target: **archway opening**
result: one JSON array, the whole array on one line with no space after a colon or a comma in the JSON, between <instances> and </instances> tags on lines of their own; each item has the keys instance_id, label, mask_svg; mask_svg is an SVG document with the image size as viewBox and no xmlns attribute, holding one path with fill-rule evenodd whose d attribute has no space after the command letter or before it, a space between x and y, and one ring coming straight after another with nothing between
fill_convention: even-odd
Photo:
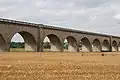
<instances>
[{"instance_id":1,"label":"archway opening","mask_svg":"<svg viewBox=\"0 0 120 80\"><path fill-rule=\"evenodd\" d=\"M48 35L44 38L43 45L43 51L61 51L61 47L62 47L61 43L59 39L56 35L52 34L49 35Z\"/></svg>"},{"instance_id":2,"label":"archway opening","mask_svg":"<svg viewBox=\"0 0 120 80\"><path fill-rule=\"evenodd\" d=\"M0 52L5 52L7 47L6 44L6 43L2 35L0 33Z\"/></svg>"},{"instance_id":3,"label":"archway opening","mask_svg":"<svg viewBox=\"0 0 120 80\"><path fill-rule=\"evenodd\" d=\"M81 41L81 47L80 51L83 52L91 52L92 51L92 47L90 41L86 38L82 38Z\"/></svg>"},{"instance_id":4,"label":"archway opening","mask_svg":"<svg viewBox=\"0 0 120 80\"><path fill-rule=\"evenodd\" d=\"M92 44L92 48L93 52L101 52L101 45L99 40L97 39L95 39Z\"/></svg>"},{"instance_id":5,"label":"archway opening","mask_svg":"<svg viewBox=\"0 0 120 80\"><path fill-rule=\"evenodd\" d=\"M64 46L63 44L64 48L64 51L73 52L77 52L77 42L75 38L71 36L68 36L64 41Z\"/></svg>"},{"instance_id":6,"label":"archway opening","mask_svg":"<svg viewBox=\"0 0 120 80\"><path fill-rule=\"evenodd\" d=\"M104 40L102 44L102 51L105 52L109 52L110 50L110 45L108 40Z\"/></svg>"},{"instance_id":7,"label":"archway opening","mask_svg":"<svg viewBox=\"0 0 120 80\"><path fill-rule=\"evenodd\" d=\"M117 50L118 52L117 42L114 40L112 43L112 51L116 52Z\"/></svg>"},{"instance_id":8,"label":"archway opening","mask_svg":"<svg viewBox=\"0 0 120 80\"><path fill-rule=\"evenodd\" d=\"M47 51L45 52L50 51L51 51L51 44L49 38L48 39L47 35L43 41L43 51Z\"/></svg>"},{"instance_id":9,"label":"archway opening","mask_svg":"<svg viewBox=\"0 0 120 80\"><path fill-rule=\"evenodd\" d=\"M27 32L21 31L23 32L19 32L15 34L14 35L11 40L10 51L17 52L22 52L26 51L29 52L33 51L37 51L37 46L36 41L32 34L31 34Z\"/></svg>"}]
</instances>

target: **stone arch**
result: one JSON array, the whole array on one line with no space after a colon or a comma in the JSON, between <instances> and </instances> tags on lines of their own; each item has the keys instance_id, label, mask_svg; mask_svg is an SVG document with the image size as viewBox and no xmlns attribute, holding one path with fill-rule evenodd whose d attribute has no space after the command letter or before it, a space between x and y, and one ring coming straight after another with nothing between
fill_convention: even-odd
<instances>
[{"instance_id":1,"label":"stone arch","mask_svg":"<svg viewBox=\"0 0 120 80\"><path fill-rule=\"evenodd\" d=\"M65 39L68 41L68 51L71 52L77 52L77 41L73 36L69 36Z\"/></svg>"},{"instance_id":2,"label":"stone arch","mask_svg":"<svg viewBox=\"0 0 120 80\"><path fill-rule=\"evenodd\" d=\"M10 42L12 40L13 36L17 33L19 33L22 37L24 39L25 45L25 51L37 51L37 43L34 36L30 33L26 31L22 31L14 33L10 39Z\"/></svg>"},{"instance_id":3,"label":"stone arch","mask_svg":"<svg viewBox=\"0 0 120 80\"><path fill-rule=\"evenodd\" d=\"M82 44L81 48L82 46L81 51L84 52L91 52L92 51L92 47L90 42L88 38L85 37L81 39L81 46Z\"/></svg>"},{"instance_id":4,"label":"stone arch","mask_svg":"<svg viewBox=\"0 0 120 80\"><path fill-rule=\"evenodd\" d=\"M49 34L45 37L48 37L50 42L51 48L50 47L51 50L49 51L61 51L62 45L60 39L58 38L59 37L53 34ZM44 37L44 39L45 39L45 38Z\"/></svg>"},{"instance_id":5,"label":"stone arch","mask_svg":"<svg viewBox=\"0 0 120 80\"><path fill-rule=\"evenodd\" d=\"M0 52L5 52L7 48L7 45L5 40L3 36L2 35L1 33L0 36Z\"/></svg>"},{"instance_id":6,"label":"stone arch","mask_svg":"<svg viewBox=\"0 0 120 80\"><path fill-rule=\"evenodd\" d=\"M98 39L94 39L92 43L92 51L95 52L101 52L101 44L99 40Z\"/></svg>"},{"instance_id":7,"label":"stone arch","mask_svg":"<svg viewBox=\"0 0 120 80\"><path fill-rule=\"evenodd\" d=\"M103 52L107 52L110 51L110 45L108 40L104 40L102 44L102 50Z\"/></svg>"},{"instance_id":8,"label":"stone arch","mask_svg":"<svg viewBox=\"0 0 120 80\"><path fill-rule=\"evenodd\" d=\"M114 40L112 43L112 51L116 51L114 52L118 51L117 42Z\"/></svg>"}]
</instances>

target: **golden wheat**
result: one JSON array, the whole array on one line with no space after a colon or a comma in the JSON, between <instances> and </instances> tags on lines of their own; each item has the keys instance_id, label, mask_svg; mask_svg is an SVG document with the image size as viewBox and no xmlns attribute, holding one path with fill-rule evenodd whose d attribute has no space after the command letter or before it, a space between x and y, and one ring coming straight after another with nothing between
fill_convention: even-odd
<instances>
[{"instance_id":1,"label":"golden wheat","mask_svg":"<svg viewBox=\"0 0 120 80\"><path fill-rule=\"evenodd\" d=\"M52 53L46 54L42 54L43 57L39 57L41 56L40 54L42 53L32 53L34 54L29 53L25 54L21 53L13 53L11 54L3 54L1 55L0 64L0 80L120 80L120 65L118 61L118 63L114 63L108 64L107 63L105 59L107 59L111 60L108 58L117 59L115 58L120 59L116 56L108 56L104 58L105 57L99 56L93 56L92 58L88 56L84 57L85 56L79 56L76 54L70 54L66 55L58 53L59 54L50 54ZM93 57L96 58L96 59L93 59ZM101 59L98 60L98 58L99 58Z\"/></svg>"}]
</instances>

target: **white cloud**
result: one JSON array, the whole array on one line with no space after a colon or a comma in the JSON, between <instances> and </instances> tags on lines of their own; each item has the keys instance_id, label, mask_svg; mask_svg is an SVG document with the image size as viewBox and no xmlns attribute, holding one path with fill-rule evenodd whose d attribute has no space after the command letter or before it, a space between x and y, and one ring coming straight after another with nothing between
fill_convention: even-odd
<instances>
[{"instance_id":1,"label":"white cloud","mask_svg":"<svg viewBox=\"0 0 120 80\"><path fill-rule=\"evenodd\" d=\"M120 13L116 15L115 14L114 18L119 19L120 19Z\"/></svg>"},{"instance_id":2,"label":"white cloud","mask_svg":"<svg viewBox=\"0 0 120 80\"><path fill-rule=\"evenodd\" d=\"M90 16L90 20L94 20L98 17L95 16Z\"/></svg>"},{"instance_id":3,"label":"white cloud","mask_svg":"<svg viewBox=\"0 0 120 80\"><path fill-rule=\"evenodd\" d=\"M6 18L10 18L19 20L23 20L32 22L36 22L42 24L54 25L64 27L78 29L83 30L96 32L105 33L116 35L119 35L120 33L120 26L119 22L120 24L119 18L120 20L120 0L0 0L0 16Z\"/></svg>"}]
</instances>

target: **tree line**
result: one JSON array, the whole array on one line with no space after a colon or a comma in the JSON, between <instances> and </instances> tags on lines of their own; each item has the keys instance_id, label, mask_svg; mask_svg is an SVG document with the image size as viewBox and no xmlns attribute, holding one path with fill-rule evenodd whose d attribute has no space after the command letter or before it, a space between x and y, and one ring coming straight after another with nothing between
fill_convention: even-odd
<instances>
[{"instance_id":1,"label":"tree line","mask_svg":"<svg viewBox=\"0 0 120 80\"><path fill-rule=\"evenodd\" d=\"M24 48L25 47L25 43L23 42L11 42L11 43L10 47L13 48ZM46 49L50 49L51 47L50 42L44 42L43 47ZM65 42L63 46L65 48L63 49L68 49L68 42Z\"/></svg>"},{"instance_id":2,"label":"tree line","mask_svg":"<svg viewBox=\"0 0 120 80\"><path fill-rule=\"evenodd\" d=\"M13 48L24 48L25 44L24 42L11 42L10 47Z\"/></svg>"}]
</instances>

